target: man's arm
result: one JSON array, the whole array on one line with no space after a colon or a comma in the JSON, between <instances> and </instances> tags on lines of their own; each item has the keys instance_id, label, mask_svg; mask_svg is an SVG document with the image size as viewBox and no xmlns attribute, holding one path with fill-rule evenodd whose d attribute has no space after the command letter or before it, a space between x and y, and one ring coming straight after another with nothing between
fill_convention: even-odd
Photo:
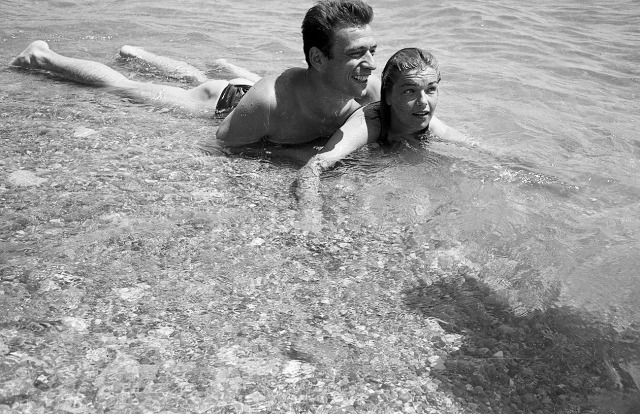
<instances>
[{"instance_id":1,"label":"man's arm","mask_svg":"<svg viewBox=\"0 0 640 414\"><path fill-rule=\"evenodd\" d=\"M299 170L297 179L298 183L296 190L302 216L310 218L312 226L317 226L322 202L320 194L320 177L322 172L332 167L339 161L368 143L376 140L380 132L379 119L371 120L367 119L363 108L359 108L331 138L318 155L313 157Z\"/></svg>"},{"instance_id":2,"label":"man's arm","mask_svg":"<svg viewBox=\"0 0 640 414\"><path fill-rule=\"evenodd\" d=\"M319 153L310 159L308 163L300 170L299 176L318 176L324 171L332 167L339 161L366 144L369 140L369 126L365 117L363 108L358 108L349 118L342 127L337 130Z\"/></svg>"}]
</instances>

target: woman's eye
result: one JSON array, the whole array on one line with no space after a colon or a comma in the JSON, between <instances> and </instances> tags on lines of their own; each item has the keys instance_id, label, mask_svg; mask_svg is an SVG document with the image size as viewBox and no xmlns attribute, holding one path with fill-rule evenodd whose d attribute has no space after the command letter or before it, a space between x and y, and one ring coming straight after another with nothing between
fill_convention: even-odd
<instances>
[{"instance_id":1,"label":"woman's eye","mask_svg":"<svg viewBox=\"0 0 640 414\"><path fill-rule=\"evenodd\" d=\"M405 95L409 95L414 93L414 90L412 89L407 89L403 91L404 96Z\"/></svg>"}]
</instances>

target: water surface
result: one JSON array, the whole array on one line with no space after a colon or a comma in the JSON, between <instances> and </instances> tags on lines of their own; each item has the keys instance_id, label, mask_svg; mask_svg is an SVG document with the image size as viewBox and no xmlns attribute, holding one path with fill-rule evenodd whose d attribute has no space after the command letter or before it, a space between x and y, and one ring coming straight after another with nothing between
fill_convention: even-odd
<instances>
[{"instance_id":1,"label":"water surface","mask_svg":"<svg viewBox=\"0 0 640 414\"><path fill-rule=\"evenodd\" d=\"M448 269L465 266L495 290L502 292L519 314L567 306L622 329L640 323L640 257L638 201L640 195L638 115L640 111L640 5L634 0L601 1L555 0L525 3L514 0L482 2L463 0L428 5L418 0L374 1L378 74L389 56L400 47L416 46L431 50L440 60L443 74L438 117L467 134L475 147L436 142L423 149L409 149L386 155L374 149L359 154L358 161L339 168L325 178L325 219L332 225L375 229L381 233L399 230L411 235L414 246L424 246L421 266ZM299 23L310 2L295 1L287 4L275 0L221 1L21 1L3 1L0 34L0 60L7 62L33 39L46 39L54 50L67 55L100 61L124 72L153 81L168 81L117 59L117 49L124 44L139 45L157 53L186 60L215 77L229 76L212 65L215 58L224 57L264 75L277 73L287 67L304 65ZM24 112L34 111L47 103L80 110L84 102L100 102L104 105L131 105L108 93L70 85L44 76L27 76L23 71L2 70L1 100L17 101ZM208 133L217 120L198 120L167 113L194 143ZM140 108L128 128L149 131L157 127ZM282 166L283 181L259 181L277 192L294 173L290 166Z\"/></svg>"}]
</instances>

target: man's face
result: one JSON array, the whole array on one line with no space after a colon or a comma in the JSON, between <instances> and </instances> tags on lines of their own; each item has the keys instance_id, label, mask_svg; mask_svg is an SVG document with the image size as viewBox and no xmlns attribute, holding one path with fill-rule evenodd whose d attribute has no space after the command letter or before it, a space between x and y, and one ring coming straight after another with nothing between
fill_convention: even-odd
<instances>
[{"instance_id":1,"label":"man's face","mask_svg":"<svg viewBox=\"0 0 640 414\"><path fill-rule=\"evenodd\" d=\"M325 77L328 85L353 98L358 98L364 96L367 86L368 78L376 68L373 56L377 47L370 25L362 27L345 27L336 31L334 35L334 43L331 50L332 58L328 59L325 71Z\"/></svg>"}]
</instances>

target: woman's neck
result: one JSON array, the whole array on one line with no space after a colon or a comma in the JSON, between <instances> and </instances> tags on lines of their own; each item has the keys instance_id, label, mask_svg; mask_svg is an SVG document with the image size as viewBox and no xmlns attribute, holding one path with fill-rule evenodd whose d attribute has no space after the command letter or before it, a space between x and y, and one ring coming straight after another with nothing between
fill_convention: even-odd
<instances>
[{"instance_id":1,"label":"woman's neck","mask_svg":"<svg viewBox=\"0 0 640 414\"><path fill-rule=\"evenodd\" d=\"M388 132L388 136L389 140L417 140L421 141L425 139L424 137L428 135L428 131L429 131L428 127L422 130L415 132L395 131L392 126Z\"/></svg>"}]
</instances>

